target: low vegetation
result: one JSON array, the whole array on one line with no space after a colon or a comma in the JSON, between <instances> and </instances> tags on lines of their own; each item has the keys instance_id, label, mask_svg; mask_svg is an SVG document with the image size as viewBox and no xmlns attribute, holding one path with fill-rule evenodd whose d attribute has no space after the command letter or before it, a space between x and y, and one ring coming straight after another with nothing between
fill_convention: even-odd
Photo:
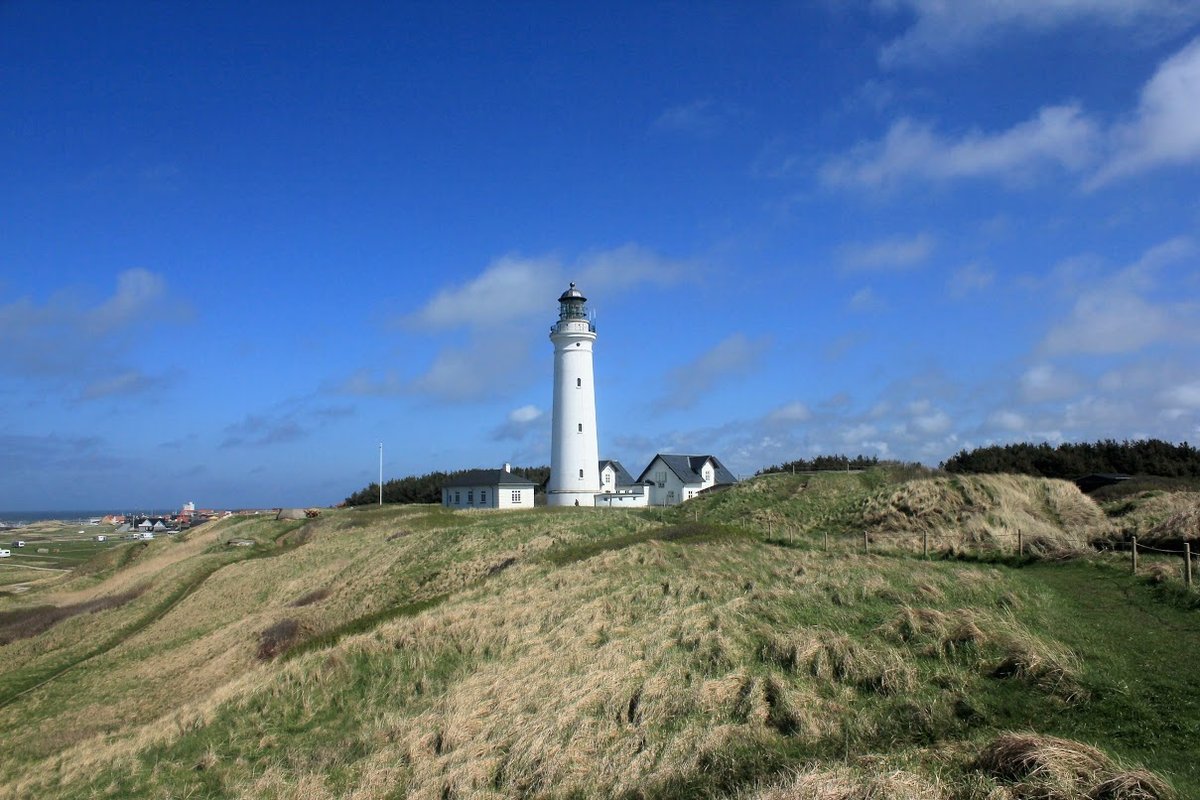
<instances>
[{"instance_id":1,"label":"low vegetation","mask_svg":"<svg viewBox=\"0 0 1200 800\"><path fill-rule=\"evenodd\" d=\"M1200 734L1200 690L1179 676L1200 645L1196 610L1170 600L1113 553L1089 553L1087 542L1109 519L1071 486L1024 477L934 477L920 470L874 468L860 473L765 475L668 511L576 509L453 513L427 506L359 507L296 522L235 518L196 532L186 542L155 541L136 560L66 577L0 602L2 613L81 602L147 584L141 596L0 647L6 670L36 687L0 705L0 739L17 744L0 754L0 797L493 798L511 797L920 798L955 800L1084 800L1199 796L1200 770L1192 752ZM1033 551L1074 548L1070 561L989 558L1006 531L1027 530ZM929 560L916 549L928 531L935 542ZM230 539L253 539L257 548L227 548Z\"/></svg>"}]
</instances>

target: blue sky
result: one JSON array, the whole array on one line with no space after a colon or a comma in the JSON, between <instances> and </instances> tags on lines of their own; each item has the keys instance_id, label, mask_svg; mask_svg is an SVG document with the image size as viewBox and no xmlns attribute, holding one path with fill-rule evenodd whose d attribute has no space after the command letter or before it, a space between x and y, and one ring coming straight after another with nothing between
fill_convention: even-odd
<instances>
[{"instance_id":1,"label":"blue sky","mask_svg":"<svg viewBox=\"0 0 1200 800\"><path fill-rule=\"evenodd\" d=\"M741 474L791 458L838 452L937 463L960 449L994 442L1153 437L1196 443L1200 429L1200 3L1193 0L860 0L771 3L89 3L13 1L0 4L0 463L0 510L153 506L267 506L333 503L375 479L381 440L387 478L439 469L548 462L552 351L547 335L566 282L576 280L597 316L596 372L601 453L638 472L655 452L712 452Z\"/></svg>"}]
</instances>

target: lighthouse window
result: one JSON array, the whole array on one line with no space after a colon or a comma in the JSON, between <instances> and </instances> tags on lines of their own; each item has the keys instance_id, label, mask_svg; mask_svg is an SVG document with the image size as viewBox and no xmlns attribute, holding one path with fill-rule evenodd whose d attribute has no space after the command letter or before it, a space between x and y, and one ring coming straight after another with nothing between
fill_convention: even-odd
<instances>
[{"instance_id":1,"label":"lighthouse window","mask_svg":"<svg viewBox=\"0 0 1200 800\"><path fill-rule=\"evenodd\" d=\"M579 423L577 427L578 428L578 432L582 433L583 429L582 423Z\"/></svg>"},{"instance_id":2,"label":"lighthouse window","mask_svg":"<svg viewBox=\"0 0 1200 800\"><path fill-rule=\"evenodd\" d=\"M582 382L581 378L577 378L577 388L581 388Z\"/></svg>"},{"instance_id":3,"label":"lighthouse window","mask_svg":"<svg viewBox=\"0 0 1200 800\"><path fill-rule=\"evenodd\" d=\"M581 480L584 476L584 471L585 470L581 469L579 471L579 477Z\"/></svg>"}]
</instances>

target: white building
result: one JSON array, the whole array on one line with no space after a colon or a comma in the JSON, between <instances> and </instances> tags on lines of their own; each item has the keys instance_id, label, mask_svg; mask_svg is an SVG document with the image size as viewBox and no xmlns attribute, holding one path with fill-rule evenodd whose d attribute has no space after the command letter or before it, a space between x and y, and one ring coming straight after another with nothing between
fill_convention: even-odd
<instances>
[{"instance_id":1,"label":"white building","mask_svg":"<svg viewBox=\"0 0 1200 800\"><path fill-rule=\"evenodd\" d=\"M547 488L547 505L552 506L592 506L600 487L593 361L593 344L596 338L595 326L588 318L585 298L572 282L559 299L559 320L551 329L550 338L554 346L554 377L551 452L551 470Z\"/></svg>"},{"instance_id":2,"label":"white building","mask_svg":"<svg viewBox=\"0 0 1200 800\"><path fill-rule=\"evenodd\" d=\"M505 464L503 469L480 469L472 470L450 477L442 486L442 506L453 509L484 508L496 509L534 508L534 482L512 473L510 465Z\"/></svg>"},{"instance_id":3,"label":"white building","mask_svg":"<svg viewBox=\"0 0 1200 800\"><path fill-rule=\"evenodd\" d=\"M619 461L611 460L601 460L599 466L601 491L594 496L594 505L601 507L643 507L649 505L649 493L647 484L636 482Z\"/></svg>"},{"instance_id":4,"label":"white building","mask_svg":"<svg viewBox=\"0 0 1200 800\"><path fill-rule=\"evenodd\" d=\"M736 483L737 479L716 457L709 455L691 455L657 454L638 478L637 483L648 482L649 505L674 505L687 501L706 489Z\"/></svg>"}]
</instances>

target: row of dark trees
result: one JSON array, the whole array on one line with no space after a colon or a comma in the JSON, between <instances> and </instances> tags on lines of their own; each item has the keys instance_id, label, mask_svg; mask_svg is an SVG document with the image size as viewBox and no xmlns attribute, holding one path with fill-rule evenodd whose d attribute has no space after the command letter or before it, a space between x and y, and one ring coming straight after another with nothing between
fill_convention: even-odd
<instances>
[{"instance_id":1,"label":"row of dark trees","mask_svg":"<svg viewBox=\"0 0 1200 800\"><path fill-rule=\"evenodd\" d=\"M383 485L383 503L416 504L441 503L441 487L447 479L463 474L472 470L460 470L450 472L436 471L417 476L411 476L385 481ZM549 475L550 469L547 465L537 467L512 467L512 473L533 481L535 485L535 493L541 493ZM353 506L379 503L379 483L373 482L368 486L350 495L345 501L345 505Z\"/></svg>"},{"instance_id":2,"label":"row of dark trees","mask_svg":"<svg viewBox=\"0 0 1200 800\"><path fill-rule=\"evenodd\" d=\"M961 451L940 465L945 471L959 473L1016 473L1053 478L1072 479L1095 473L1117 473L1169 477L1200 477L1200 451L1186 443L1178 445L1156 439L1120 442L1110 439L1091 443L1066 443L1053 447L1046 443L1036 444L1027 443L991 446Z\"/></svg>"},{"instance_id":3,"label":"row of dark trees","mask_svg":"<svg viewBox=\"0 0 1200 800\"><path fill-rule=\"evenodd\" d=\"M876 466L881 463L877 457L859 455L853 458L843 455L819 455L810 460L802 458L758 470L755 475L778 473L843 470L861 470Z\"/></svg>"}]
</instances>

